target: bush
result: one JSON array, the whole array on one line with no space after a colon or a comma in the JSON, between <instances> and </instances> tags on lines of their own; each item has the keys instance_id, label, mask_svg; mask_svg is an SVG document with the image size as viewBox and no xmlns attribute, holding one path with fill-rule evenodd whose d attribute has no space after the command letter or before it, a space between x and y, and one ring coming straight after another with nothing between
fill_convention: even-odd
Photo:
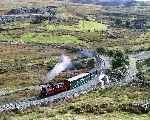
<instances>
[{"instance_id":1,"label":"bush","mask_svg":"<svg viewBox=\"0 0 150 120\"><path fill-rule=\"evenodd\" d=\"M141 80L145 80L144 73L142 72L138 72L136 75L136 77L140 79Z\"/></svg>"},{"instance_id":2,"label":"bush","mask_svg":"<svg viewBox=\"0 0 150 120\"><path fill-rule=\"evenodd\" d=\"M90 68L91 69L95 67L95 60L93 59L89 59L87 62L87 68Z\"/></svg>"},{"instance_id":3,"label":"bush","mask_svg":"<svg viewBox=\"0 0 150 120\"><path fill-rule=\"evenodd\" d=\"M125 65L129 65L128 56L127 57L124 53L120 51L116 51L114 55L114 57L112 61L112 69L114 69L125 66Z\"/></svg>"},{"instance_id":4,"label":"bush","mask_svg":"<svg viewBox=\"0 0 150 120\"><path fill-rule=\"evenodd\" d=\"M107 52L106 51L105 48L101 47L102 48L97 48L96 50L99 54L103 54Z\"/></svg>"},{"instance_id":5,"label":"bush","mask_svg":"<svg viewBox=\"0 0 150 120\"><path fill-rule=\"evenodd\" d=\"M108 50L107 53L108 56L112 57L114 55L114 51L112 50Z\"/></svg>"},{"instance_id":6,"label":"bush","mask_svg":"<svg viewBox=\"0 0 150 120\"><path fill-rule=\"evenodd\" d=\"M107 55L111 57L113 57L115 53L115 51L106 49L107 48L100 47L95 50L100 54L104 54Z\"/></svg>"},{"instance_id":7,"label":"bush","mask_svg":"<svg viewBox=\"0 0 150 120\"><path fill-rule=\"evenodd\" d=\"M102 114L107 113L105 112L110 113L112 112L117 109L112 105L107 103L99 104L101 105L97 104L91 104L85 103L87 104L82 104L80 107L74 108L73 109L74 112L78 114L81 113L85 113L83 112L87 113Z\"/></svg>"}]
</instances>

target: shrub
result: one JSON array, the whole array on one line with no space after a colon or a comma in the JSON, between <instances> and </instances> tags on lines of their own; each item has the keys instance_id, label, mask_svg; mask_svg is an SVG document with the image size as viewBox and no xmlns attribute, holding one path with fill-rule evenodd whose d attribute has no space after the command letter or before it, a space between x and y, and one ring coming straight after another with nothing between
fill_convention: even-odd
<instances>
[{"instance_id":1,"label":"shrub","mask_svg":"<svg viewBox=\"0 0 150 120\"><path fill-rule=\"evenodd\" d=\"M107 49L108 48L100 47L95 50L100 54L104 54L110 57L113 57L116 51Z\"/></svg>"},{"instance_id":2,"label":"shrub","mask_svg":"<svg viewBox=\"0 0 150 120\"><path fill-rule=\"evenodd\" d=\"M140 79L141 80L145 80L144 73L142 72L138 72L136 75L136 77Z\"/></svg>"},{"instance_id":3,"label":"shrub","mask_svg":"<svg viewBox=\"0 0 150 120\"><path fill-rule=\"evenodd\" d=\"M80 107L74 108L73 109L74 112L78 114L81 113L85 112L86 113L102 114L107 113L105 112L109 113L112 112L116 109L113 105L106 103L98 105L100 104L93 104L85 103L87 104L82 104Z\"/></svg>"},{"instance_id":4,"label":"shrub","mask_svg":"<svg viewBox=\"0 0 150 120\"><path fill-rule=\"evenodd\" d=\"M106 51L105 48L101 47L102 48L97 48L96 50L99 54L103 54L107 52Z\"/></svg>"},{"instance_id":5,"label":"shrub","mask_svg":"<svg viewBox=\"0 0 150 120\"><path fill-rule=\"evenodd\" d=\"M112 61L112 69L114 69L125 66L125 65L129 65L128 56L127 57L124 53L120 51L116 51L114 55L114 57Z\"/></svg>"}]
</instances>

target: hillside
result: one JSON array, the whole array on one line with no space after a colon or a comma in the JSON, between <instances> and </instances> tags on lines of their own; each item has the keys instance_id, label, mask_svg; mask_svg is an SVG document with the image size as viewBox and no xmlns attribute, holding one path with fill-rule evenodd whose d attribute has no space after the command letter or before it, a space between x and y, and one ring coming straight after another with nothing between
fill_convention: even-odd
<instances>
[{"instance_id":1,"label":"hillside","mask_svg":"<svg viewBox=\"0 0 150 120\"><path fill-rule=\"evenodd\" d=\"M106 5L131 5L137 1L133 0L116 0L118 1L114 0L72 0L72 2L79 3L89 4L93 4Z\"/></svg>"},{"instance_id":2,"label":"hillside","mask_svg":"<svg viewBox=\"0 0 150 120\"><path fill-rule=\"evenodd\" d=\"M133 0L74 0L68 1L42 0L4 0L0 2L0 89L0 120L56 120L143 120L149 120L150 118L150 60L150 4L141 2L137 3ZM66 87L65 81L69 81L73 77L79 75L81 78L72 81L78 81L70 87L65 88L65 91L59 93L56 88ZM42 91L42 87L46 87L46 94L45 98L41 98ZM80 74L85 74L86 72L87 76L81 77ZM47 90L55 92L50 94ZM48 78L54 78L52 80Z\"/></svg>"}]
</instances>

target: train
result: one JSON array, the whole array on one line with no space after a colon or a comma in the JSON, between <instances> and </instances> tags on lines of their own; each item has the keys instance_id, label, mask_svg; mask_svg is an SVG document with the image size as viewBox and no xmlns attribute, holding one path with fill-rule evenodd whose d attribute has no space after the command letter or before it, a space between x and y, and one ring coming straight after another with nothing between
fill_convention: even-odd
<instances>
[{"instance_id":1,"label":"train","mask_svg":"<svg viewBox=\"0 0 150 120\"><path fill-rule=\"evenodd\" d=\"M85 84L89 81L96 77L97 73L98 75L98 70L92 70L92 71L85 73L83 73L68 79L63 81L64 82L58 83L50 83L43 85L42 84L40 95L41 98L45 98L46 97L55 95L59 93L64 92L69 90L74 89Z\"/></svg>"}]
</instances>

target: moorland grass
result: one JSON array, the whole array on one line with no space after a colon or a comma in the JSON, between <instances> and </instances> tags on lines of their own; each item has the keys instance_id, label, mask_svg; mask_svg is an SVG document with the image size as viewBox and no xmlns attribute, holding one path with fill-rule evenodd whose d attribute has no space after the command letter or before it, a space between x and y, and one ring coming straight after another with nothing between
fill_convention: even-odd
<instances>
[{"instance_id":1,"label":"moorland grass","mask_svg":"<svg viewBox=\"0 0 150 120\"><path fill-rule=\"evenodd\" d=\"M105 31L107 28L108 27L104 24L93 21L87 21L81 20L83 21L79 21L79 23L74 25L70 25L56 24L50 24L45 27L49 30L63 30L78 31L88 31L92 32L97 31Z\"/></svg>"},{"instance_id":2,"label":"moorland grass","mask_svg":"<svg viewBox=\"0 0 150 120\"><path fill-rule=\"evenodd\" d=\"M84 43L76 37L75 36L67 35L60 35L62 36L53 35L46 33L24 33L26 34L18 35L11 35L13 34L9 35L11 34L3 35L5 34L0 34L0 40L8 40L6 41L12 40L29 42L40 43L47 43L51 44L51 43L66 44L73 44L78 45Z\"/></svg>"},{"instance_id":3,"label":"moorland grass","mask_svg":"<svg viewBox=\"0 0 150 120\"><path fill-rule=\"evenodd\" d=\"M132 120L136 117L137 120L149 120L150 118L150 114L136 114L124 112L120 110L118 108L120 104L126 103L137 100L141 100L144 98L149 98L148 91L149 91L149 87L146 91L145 88L135 87L129 87L125 86L123 87L115 87L103 90L99 89L82 96L79 97L75 99L70 102L67 102L63 104L54 107L50 106L44 107L36 107L32 109L30 109L17 113L11 113L3 115L9 119L11 118L12 120L19 119L25 120L28 119L39 119L39 118L43 119L54 120L58 119L65 120L76 120L74 119L80 120L78 119L85 120L105 120L103 119L109 120L113 120L111 119L118 120Z\"/></svg>"}]
</instances>

